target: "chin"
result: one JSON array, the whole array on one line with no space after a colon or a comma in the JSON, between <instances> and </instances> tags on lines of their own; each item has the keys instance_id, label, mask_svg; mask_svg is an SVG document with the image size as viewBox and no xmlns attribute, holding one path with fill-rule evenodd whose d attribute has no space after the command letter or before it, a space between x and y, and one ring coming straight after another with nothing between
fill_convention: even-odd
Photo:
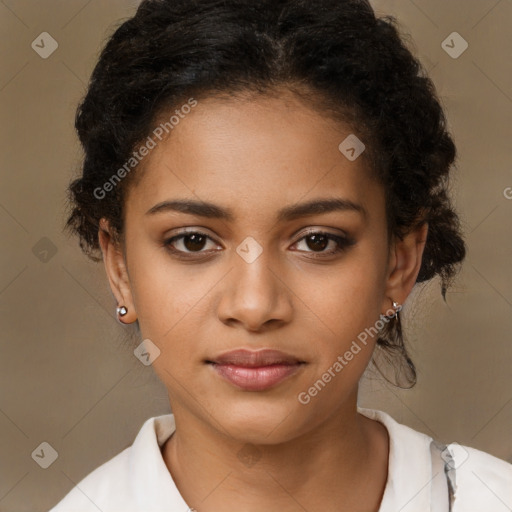
<instances>
[{"instance_id":1,"label":"chin","mask_svg":"<svg viewBox=\"0 0 512 512\"><path fill-rule=\"evenodd\" d=\"M270 404L267 397L259 400L242 401L234 400L228 406L226 401L217 407L215 417L218 423L223 426L225 431L229 432L230 436L243 443L270 445L286 442L304 433L308 429L308 423L303 406L290 407L290 399L282 400Z\"/></svg>"}]
</instances>

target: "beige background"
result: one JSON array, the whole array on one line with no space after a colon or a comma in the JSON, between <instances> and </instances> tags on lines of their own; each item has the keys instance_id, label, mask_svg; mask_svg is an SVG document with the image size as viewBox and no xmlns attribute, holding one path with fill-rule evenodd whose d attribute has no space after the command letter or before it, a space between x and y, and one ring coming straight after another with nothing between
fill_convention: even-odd
<instances>
[{"instance_id":1,"label":"beige background","mask_svg":"<svg viewBox=\"0 0 512 512\"><path fill-rule=\"evenodd\" d=\"M115 303L109 289L102 264L92 264L80 252L76 241L63 235L65 189L81 158L73 127L74 113L99 51L117 20L131 16L137 4L136 0L45 0L3 0L0 4L0 69L1 146L0 233L2 241L0 283L1 360L0 364L0 511L44 511L51 507L81 478L129 445L147 417L170 412L166 392L149 367L144 367L132 354L138 340L123 342L123 329L114 318ZM448 305L442 302L438 280L419 287L406 303L403 314L412 355L420 373L417 388L406 391L383 385L382 380L366 380L362 387L360 405L387 410L398 420L439 439L473 446L512 461L512 270L512 202L504 193L512 184L510 153L512 95L509 27L512 21L511 0L381 0L372 2L378 11L396 14L414 42L414 49L430 71L445 105L460 154L452 192L466 231L469 254L458 281L448 295ZM441 48L441 42L455 30L470 44L460 57L454 60ZM52 56L44 60L30 47L33 40L46 30L59 44ZM58 459L47 469L42 469L30 455L45 440L58 452Z\"/></svg>"}]
</instances>

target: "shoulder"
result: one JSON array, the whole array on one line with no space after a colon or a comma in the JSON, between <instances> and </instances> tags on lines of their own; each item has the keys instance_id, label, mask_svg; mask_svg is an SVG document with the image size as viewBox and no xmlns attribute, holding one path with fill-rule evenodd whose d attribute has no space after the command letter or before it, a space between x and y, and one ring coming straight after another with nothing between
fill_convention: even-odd
<instances>
[{"instance_id":1,"label":"shoulder","mask_svg":"<svg viewBox=\"0 0 512 512\"><path fill-rule=\"evenodd\" d=\"M447 445L441 454L445 468L453 484L455 496L452 512L510 512L512 508L512 464L480 450L454 442ZM422 494L425 500L422 504L430 503L430 486L424 483L434 479L430 449L431 437L398 422L385 412L371 409L358 409L360 413L384 424L388 431L390 440L390 462L389 466L390 496L400 495L407 498L411 495L415 496L411 504L423 499ZM417 487L422 481L424 486L421 492Z\"/></svg>"},{"instance_id":2,"label":"shoulder","mask_svg":"<svg viewBox=\"0 0 512 512\"><path fill-rule=\"evenodd\" d=\"M169 511L187 509L165 464L160 448L175 430L174 416L168 414L147 419L136 436L133 444L94 470L76 484L62 500L48 512L113 512L133 512L137 511L154 512L164 510Z\"/></svg>"},{"instance_id":3,"label":"shoulder","mask_svg":"<svg viewBox=\"0 0 512 512\"><path fill-rule=\"evenodd\" d=\"M453 512L463 512L467 511L484 512L491 510L495 512L510 512L512 508L512 465L505 461L490 454L471 447L459 445L458 443L452 443L446 446L453 458L453 462L449 462L448 466L454 468L455 499Z\"/></svg>"},{"instance_id":4,"label":"shoulder","mask_svg":"<svg viewBox=\"0 0 512 512\"><path fill-rule=\"evenodd\" d=\"M128 471L130 458L131 447L129 447L98 467L77 483L64 497L59 503L52 508L49 512L68 512L72 511L81 512L97 511L107 509L103 508L112 501L111 497L117 495L120 499L126 494L126 485L128 478Z\"/></svg>"}]
</instances>

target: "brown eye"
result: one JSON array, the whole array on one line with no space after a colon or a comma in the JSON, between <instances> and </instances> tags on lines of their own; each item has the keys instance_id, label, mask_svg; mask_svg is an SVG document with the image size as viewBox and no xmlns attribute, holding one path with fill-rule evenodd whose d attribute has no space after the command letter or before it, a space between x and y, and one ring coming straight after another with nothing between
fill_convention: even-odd
<instances>
[{"instance_id":1,"label":"brown eye","mask_svg":"<svg viewBox=\"0 0 512 512\"><path fill-rule=\"evenodd\" d=\"M205 253L210 251L202 251L210 240L213 244L213 241L209 236L200 232L188 232L172 237L164 242L164 246L168 247L172 252L185 254L198 253Z\"/></svg>"},{"instance_id":2,"label":"brown eye","mask_svg":"<svg viewBox=\"0 0 512 512\"><path fill-rule=\"evenodd\" d=\"M186 249L193 252L202 250L206 242L206 237L200 234L193 234L189 235L185 235L183 238L183 244Z\"/></svg>"},{"instance_id":3,"label":"brown eye","mask_svg":"<svg viewBox=\"0 0 512 512\"><path fill-rule=\"evenodd\" d=\"M351 238L340 236L325 232L311 232L299 240L296 245L304 241L307 249L310 249L302 252L318 253L320 256L325 255L327 256L336 254L343 251L348 247L355 244L355 240ZM333 247L329 250L324 250L329 246Z\"/></svg>"},{"instance_id":4,"label":"brown eye","mask_svg":"<svg viewBox=\"0 0 512 512\"><path fill-rule=\"evenodd\" d=\"M323 235L310 235L305 237L306 243L308 247L314 251L323 251L328 245L330 240L327 236Z\"/></svg>"}]
</instances>

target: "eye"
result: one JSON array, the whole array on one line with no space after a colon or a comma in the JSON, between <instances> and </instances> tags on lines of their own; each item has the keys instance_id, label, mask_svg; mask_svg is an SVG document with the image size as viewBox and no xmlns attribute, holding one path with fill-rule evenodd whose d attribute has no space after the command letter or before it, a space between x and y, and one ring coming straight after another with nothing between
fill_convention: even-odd
<instances>
[{"instance_id":1,"label":"eye","mask_svg":"<svg viewBox=\"0 0 512 512\"><path fill-rule=\"evenodd\" d=\"M203 250L209 241L213 243L214 246L216 246L211 237L202 232L194 231L189 231L165 240L164 245L166 247L173 253L190 254L197 253L201 254L209 252Z\"/></svg>"},{"instance_id":2,"label":"eye","mask_svg":"<svg viewBox=\"0 0 512 512\"><path fill-rule=\"evenodd\" d=\"M342 252L347 248L355 243L354 239L344 236L340 236L330 233L322 231L311 231L294 244L295 245L299 244L304 241L306 246L310 249L303 252L310 252L316 255L317 254L321 257L325 255L329 256L335 254ZM325 250L329 245L331 246L331 250Z\"/></svg>"},{"instance_id":3,"label":"eye","mask_svg":"<svg viewBox=\"0 0 512 512\"><path fill-rule=\"evenodd\" d=\"M200 254L204 255L215 251L218 246L209 235L199 231L188 231L172 237L164 241L163 245L175 255L186 257L193 254ZM297 245L305 241L305 246L311 250L299 250L302 252L307 252L311 253L316 257L321 257L333 255L342 252L350 246L355 244L355 240L346 236L341 236L322 231L310 231L293 245ZM212 244L213 248L209 250L204 250L208 243ZM330 246L331 250L324 250Z\"/></svg>"}]
</instances>

